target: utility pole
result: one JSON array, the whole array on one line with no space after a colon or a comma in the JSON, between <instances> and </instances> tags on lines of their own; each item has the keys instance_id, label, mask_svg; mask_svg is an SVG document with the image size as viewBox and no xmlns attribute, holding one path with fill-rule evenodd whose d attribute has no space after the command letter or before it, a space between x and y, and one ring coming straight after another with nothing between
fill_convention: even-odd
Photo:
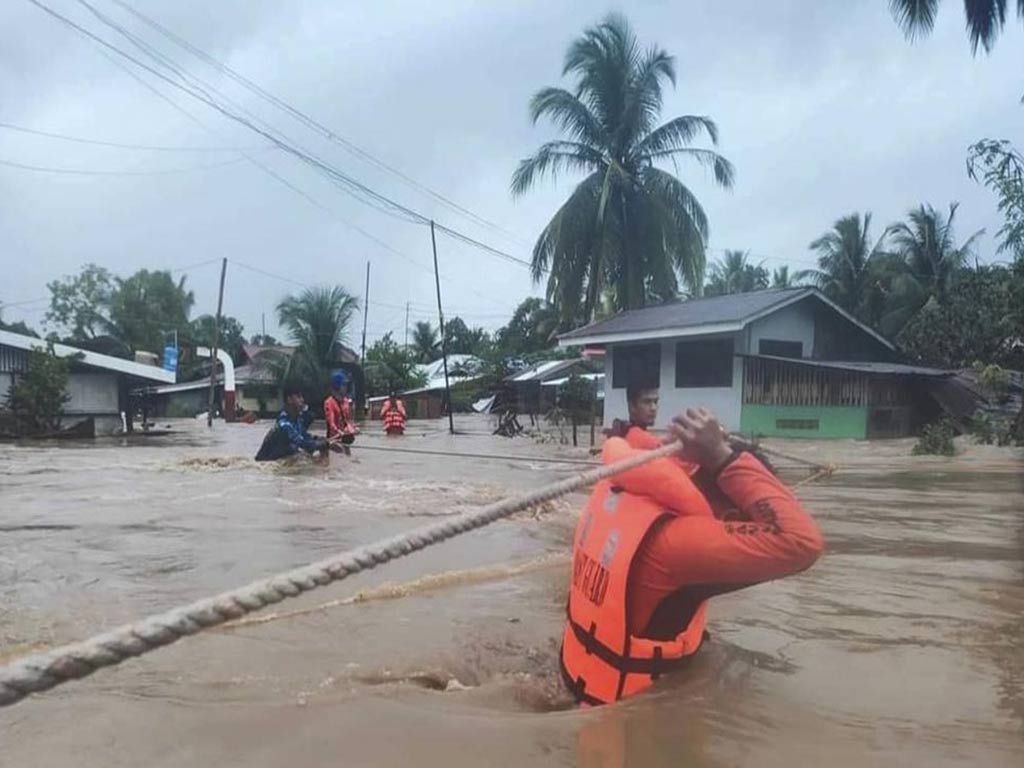
<instances>
[{"instance_id":1,"label":"utility pole","mask_svg":"<svg viewBox=\"0 0 1024 768\"><path fill-rule=\"evenodd\" d=\"M370 281L370 263L368 260L366 267L366 276L364 298L364 320L362 332L361 357L360 362L365 364L368 307L369 302L368 298Z\"/></svg>"},{"instance_id":2,"label":"utility pole","mask_svg":"<svg viewBox=\"0 0 1024 768\"><path fill-rule=\"evenodd\" d=\"M408 349L409 323L410 302L407 301L406 305L405 322L405 334L404 347Z\"/></svg>"},{"instance_id":3,"label":"utility pole","mask_svg":"<svg viewBox=\"0 0 1024 768\"><path fill-rule=\"evenodd\" d=\"M265 312L261 314L261 319L262 333L263 341L265 341L266 334L265 317Z\"/></svg>"},{"instance_id":4,"label":"utility pole","mask_svg":"<svg viewBox=\"0 0 1024 768\"><path fill-rule=\"evenodd\" d=\"M447 347L441 296L434 221L430 220L430 225L436 290L441 341L445 382L445 399L447 403L450 434L454 435L453 411L450 393Z\"/></svg>"},{"instance_id":5,"label":"utility pole","mask_svg":"<svg viewBox=\"0 0 1024 768\"><path fill-rule=\"evenodd\" d=\"M208 401L207 424L208 428L212 427L216 379L217 361L219 338L219 328L221 320L224 288L227 262L226 256L222 261L222 267L220 277L217 310L215 318L213 341L211 353L211 368Z\"/></svg>"}]
</instances>

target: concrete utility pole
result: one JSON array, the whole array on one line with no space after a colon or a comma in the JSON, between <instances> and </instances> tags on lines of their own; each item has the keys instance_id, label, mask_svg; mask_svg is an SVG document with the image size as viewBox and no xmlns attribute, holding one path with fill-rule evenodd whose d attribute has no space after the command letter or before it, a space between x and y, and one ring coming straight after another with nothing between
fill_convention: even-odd
<instances>
[{"instance_id":1,"label":"concrete utility pole","mask_svg":"<svg viewBox=\"0 0 1024 768\"><path fill-rule=\"evenodd\" d=\"M450 391L447 346L442 306L440 285L434 221L430 220L430 226L433 254L433 258L437 299L443 361L443 366L445 381L445 399L447 403L450 434L454 435L453 412Z\"/></svg>"},{"instance_id":2,"label":"concrete utility pole","mask_svg":"<svg viewBox=\"0 0 1024 768\"><path fill-rule=\"evenodd\" d=\"M362 332L361 357L360 362L365 364L366 348L366 342L368 307L369 302L368 298L370 281L370 263L368 260L366 267L366 276L364 298L364 320Z\"/></svg>"},{"instance_id":3,"label":"concrete utility pole","mask_svg":"<svg viewBox=\"0 0 1024 768\"><path fill-rule=\"evenodd\" d=\"M221 320L224 288L227 262L226 256L222 261L222 266L220 277L217 310L215 321L212 347L210 381L208 400L207 426L212 428L216 380L218 346L219 342L219 328Z\"/></svg>"}]
</instances>

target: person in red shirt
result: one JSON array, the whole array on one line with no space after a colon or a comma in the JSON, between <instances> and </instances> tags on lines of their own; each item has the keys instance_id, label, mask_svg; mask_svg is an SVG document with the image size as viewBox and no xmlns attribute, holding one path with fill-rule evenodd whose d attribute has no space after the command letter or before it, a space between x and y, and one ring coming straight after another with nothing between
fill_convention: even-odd
<instances>
[{"instance_id":1,"label":"person in red shirt","mask_svg":"<svg viewBox=\"0 0 1024 768\"><path fill-rule=\"evenodd\" d=\"M327 438L333 450L349 454L351 445L354 441L359 430L354 420L354 412L353 403L347 392L348 378L344 372L338 371L331 376L331 392L324 401L323 406L324 415L327 425Z\"/></svg>"}]
</instances>

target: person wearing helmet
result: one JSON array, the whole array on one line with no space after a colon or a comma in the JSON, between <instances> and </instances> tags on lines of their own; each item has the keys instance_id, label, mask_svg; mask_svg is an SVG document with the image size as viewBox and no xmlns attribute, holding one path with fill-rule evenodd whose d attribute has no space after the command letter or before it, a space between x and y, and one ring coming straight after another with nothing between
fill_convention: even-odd
<instances>
[{"instance_id":1,"label":"person wearing helmet","mask_svg":"<svg viewBox=\"0 0 1024 768\"><path fill-rule=\"evenodd\" d=\"M337 371L331 375L331 392L325 399L323 405L324 416L327 424L327 439L334 450L340 450L347 454L351 452L349 446L354 442L358 430L354 420L354 409L352 400L348 394L348 375L342 371Z\"/></svg>"},{"instance_id":2,"label":"person wearing helmet","mask_svg":"<svg viewBox=\"0 0 1024 768\"><path fill-rule=\"evenodd\" d=\"M275 424L266 435L256 456L256 461L271 461L286 458L303 452L312 455L318 453L323 460L327 458L328 441L323 438L317 438L309 435L308 430L313 420L313 416L305 402L301 390L293 385L284 388L284 408L276 419Z\"/></svg>"}]
</instances>

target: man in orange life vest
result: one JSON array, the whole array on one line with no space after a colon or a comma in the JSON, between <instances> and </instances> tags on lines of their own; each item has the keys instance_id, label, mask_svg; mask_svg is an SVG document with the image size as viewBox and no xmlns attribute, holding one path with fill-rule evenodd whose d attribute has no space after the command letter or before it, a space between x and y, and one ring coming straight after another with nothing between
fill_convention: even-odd
<instances>
[{"instance_id":1,"label":"man in orange life vest","mask_svg":"<svg viewBox=\"0 0 1024 768\"><path fill-rule=\"evenodd\" d=\"M562 676L579 702L590 704L609 703L641 691L694 654L704 641L707 603L710 597L800 572L811 566L824 550L819 528L794 496L755 455L731 448L715 416L701 407L676 415L669 428L670 436L683 444L678 456L654 461L597 484L578 522L573 539L573 562L561 658ZM649 449L652 436L641 429L629 429L624 437L608 437L601 458L608 464ZM711 502L689 475L695 464L719 492Z\"/></svg>"},{"instance_id":2,"label":"man in orange life vest","mask_svg":"<svg viewBox=\"0 0 1024 768\"><path fill-rule=\"evenodd\" d=\"M406 412L403 401L398 397L394 391L390 391L388 399L383 404L380 412L386 434L390 436L398 436L403 435L406 423Z\"/></svg>"},{"instance_id":3,"label":"man in orange life vest","mask_svg":"<svg viewBox=\"0 0 1024 768\"><path fill-rule=\"evenodd\" d=\"M343 371L336 371L331 378L332 391L324 401L323 406L324 415L327 425L327 438L333 450L340 450L347 454L351 452L349 447L354 441L358 428L355 423L352 399L347 394L348 377Z\"/></svg>"},{"instance_id":4,"label":"man in orange life vest","mask_svg":"<svg viewBox=\"0 0 1024 768\"><path fill-rule=\"evenodd\" d=\"M626 388L627 404L629 419L625 421L618 419L614 419L610 428L604 432L606 436L624 437L631 431L645 434L635 434L634 438L642 443L639 447L657 447L662 443L659 439L648 432L654 425L657 417L659 400L658 388L632 385Z\"/></svg>"}]
</instances>

